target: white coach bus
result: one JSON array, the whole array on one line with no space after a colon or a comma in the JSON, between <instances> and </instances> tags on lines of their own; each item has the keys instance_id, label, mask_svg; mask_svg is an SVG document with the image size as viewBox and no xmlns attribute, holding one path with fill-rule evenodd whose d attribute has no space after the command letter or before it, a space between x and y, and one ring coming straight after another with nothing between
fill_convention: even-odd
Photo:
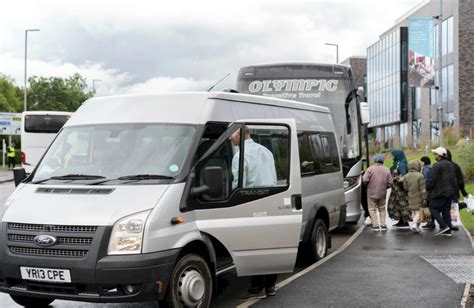
<instances>
[{"instance_id":1,"label":"white coach bus","mask_svg":"<svg viewBox=\"0 0 474 308\"><path fill-rule=\"evenodd\" d=\"M68 112L46 111L28 111L22 113L21 146L22 152L21 156L22 165L27 173L31 173L59 131L71 116L74 113Z\"/></svg>"},{"instance_id":2,"label":"white coach bus","mask_svg":"<svg viewBox=\"0 0 474 308\"><path fill-rule=\"evenodd\" d=\"M361 215L361 193L362 189L361 180L362 161L361 144L361 126L369 122L368 106L358 95L350 66L329 64L299 63L278 63L274 64L249 66L240 69L237 81L237 92L286 99L327 107L331 112L335 127L337 140L340 144L340 153L342 161L344 180L345 196L347 207L346 222L357 222Z\"/></svg>"}]
</instances>

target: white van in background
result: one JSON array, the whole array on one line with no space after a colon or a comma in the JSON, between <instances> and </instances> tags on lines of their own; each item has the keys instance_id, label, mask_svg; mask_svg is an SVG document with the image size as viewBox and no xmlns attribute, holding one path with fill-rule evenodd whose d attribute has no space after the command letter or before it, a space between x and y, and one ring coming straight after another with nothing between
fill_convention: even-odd
<instances>
[{"instance_id":1,"label":"white van in background","mask_svg":"<svg viewBox=\"0 0 474 308\"><path fill-rule=\"evenodd\" d=\"M299 246L310 247L306 252L313 260L324 257L330 244L328 231L343 225L346 217L342 167L331 114L327 108L298 102L243 94L206 92L202 93L174 93L154 95L131 95L93 98L85 102L64 126L33 173L21 183L6 202L1 222L0 253L0 292L9 293L16 303L26 306L45 307L56 299L99 302L161 301L172 307L208 307L219 275L234 269L238 276L293 272Z\"/></svg>"},{"instance_id":2,"label":"white van in background","mask_svg":"<svg viewBox=\"0 0 474 308\"><path fill-rule=\"evenodd\" d=\"M59 131L71 116L74 113L68 112L46 111L27 111L22 113L21 142L21 148L22 152L21 160L23 168L25 168L26 173L31 173Z\"/></svg>"}]
</instances>

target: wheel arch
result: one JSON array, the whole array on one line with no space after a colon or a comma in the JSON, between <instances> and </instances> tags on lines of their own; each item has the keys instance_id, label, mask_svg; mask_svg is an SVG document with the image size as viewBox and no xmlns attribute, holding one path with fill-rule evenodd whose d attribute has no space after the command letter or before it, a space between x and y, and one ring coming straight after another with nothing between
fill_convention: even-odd
<instances>
[{"instance_id":1,"label":"wheel arch","mask_svg":"<svg viewBox=\"0 0 474 308\"><path fill-rule=\"evenodd\" d=\"M315 223L318 218L322 219L324 223L325 223L327 228L329 228L329 213L327 209L324 205L316 203L311 208L308 216L309 218L308 222L305 229L303 237L303 242L307 244L310 240L311 236L314 226Z\"/></svg>"}]
</instances>

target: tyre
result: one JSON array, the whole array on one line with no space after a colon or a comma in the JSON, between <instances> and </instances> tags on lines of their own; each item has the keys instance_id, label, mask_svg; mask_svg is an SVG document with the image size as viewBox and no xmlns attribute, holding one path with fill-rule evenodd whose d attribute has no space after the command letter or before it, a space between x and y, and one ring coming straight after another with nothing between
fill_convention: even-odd
<instances>
[{"instance_id":1,"label":"tyre","mask_svg":"<svg viewBox=\"0 0 474 308\"><path fill-rule=\"evenodd\" d=\"M48 298L43 298L33 297L14 295L10 295L10 296L13 300L13 301L22 306L27 307L47 307L56 299Z\"/></svg>"},{"instance_id":2,"label":"tyre","mask_svg":"<svg viewBox=\"0 0 474 308\"><path fill-rule=\"evenodd\" d=\"M206 261L200 256L193 254L183 256L179 259L174 268L170 280L165 298L160 304L160 307L166 306L169 307L209 307L212 297L213 281L209 267Z\"/></svg>"},{"instance_id":3,"label":"tyre","mask_svg":"<svg viewBox=\"0 0 474 308\"><path fill-rule=\"evenodd\" d=\"M328 249L329 237L328 231L327 227L325 223L322 219L318 218L314 224L311 236L311 243L312 257L314 261L318 261L326 257Z\"/></svg>"}]
</instances>

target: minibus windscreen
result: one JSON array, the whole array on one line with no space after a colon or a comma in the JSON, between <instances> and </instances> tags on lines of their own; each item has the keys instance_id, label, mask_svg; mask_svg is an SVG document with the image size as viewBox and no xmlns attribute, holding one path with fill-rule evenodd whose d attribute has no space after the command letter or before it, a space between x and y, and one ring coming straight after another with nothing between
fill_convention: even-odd
<instances>
[{"instance_id":1,"label":"minibus windscreen","mask_svg":"<svg viewBox=\"0 0 474 308\"><path fill-rule=\"evenodd\" d=\"M180 173L191 146L196 129L195 125L179 124L135 123L133 124L108 124L66 127L62 130L42 160L35 173L32 182L41 182L51 178L56 179L67 179L68 181L94 178L99 176L103 179L111 179L128 178L133 175L150 175L139 179L150 180L173 178Z\"/></svg>"}]
</instances>

